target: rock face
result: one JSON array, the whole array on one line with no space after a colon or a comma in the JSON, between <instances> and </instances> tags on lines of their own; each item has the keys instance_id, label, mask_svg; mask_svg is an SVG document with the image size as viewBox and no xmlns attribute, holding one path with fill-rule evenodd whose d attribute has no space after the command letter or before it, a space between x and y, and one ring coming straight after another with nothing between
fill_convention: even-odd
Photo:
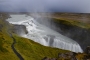
<instances>
[{"instance_id":1,"label":"rock face","mask_svg":"<svg viewBox=\"0 0 90 60\"><path fill-rule=\"evenodd\" d=\"M61 24L60 25L56 25L58 29L54 29L56 30L62 34L76 41L80 44L83 49L87 48L85 47L89 45L90 45L89 40L90 42L89 38L90 39L89 35L90 37L90 30L88 29L81 28L76 26L73 26Z\"/></svg>"},{"instance_id":2,"label":"rock face","mask_svg":"<svg viewBox=\"0 0 90 60\"><path fill-rule=\"evenodd\" d=\"M76 26L75 26L68 22L68 24L63 24L64 21L62 21L59 23L57 23L52 20L50 21L48 22L50 22L48 27L49 27L54 30L62 34L63 35L68 37L74 40L80 44L83 50L84 48L84 51L86 47L90 45L89 40L90 42L89 38L90 40L90 29L86 29Z\"/></svg>"},{"instance_id":3,"label":"rock face","mask_svg":"<svg viewBox=\"0 0 90 60\"><path fill-rule=\"evenodd\" d=\"M90 47L89 45L86 49L85 53L78 53L72 52L62 53L58 53L57 57L55 58L51 58L45 57L41 60L90 60Z\"/></svg>"},{"instance_id":4,"label":"rock face","mask_svg":"<svg viewBox=\"0 0 90 60\"><path fill-rule=\"evenodd\" d=\"M13 25L12 30L12 32L17 34L20 35L27 34L28 33L25 26L23 25Z\"/></svg>"},{"instance_id":5,"label":"rock face","mask_svg":"<svg viewBox=\"0 0 90 60\"><path fill-rule=\"evenodd\" d=\"M90 60L90 46L88 46L85 51L84 53L78 53L72 52L62 53L58 53L56 58L51 58L45 57L41 60Z\"/></svg>"},{"instance_id":6,"label":"rock face","mask_svg":"<svg viewBox=\"0 0 90 60\"><path fill-rule=\"evenodd\" d=\"M85 50L86 55L84 57L85 60L90 60L90 46L87 46L87 48Z\"/></svg>"},{"instance_id":7,"label":"rock face","mask_svg":"<svg viewBox=\"0 0 90 60\"><path fill-rule=\"evenodd\" d=\"M48 58L46 57L41 60L58 60L55 58Z\"/></svg>"},{"instance_id":8,"label":"rock face","mask_svg":"<svg viewBox=\"0 0 90 60\"><path fill-rule=\"evenodd\" d=\"M78 60L76 56L78 54L73 52L69 52L67 53L58 53L58 57L56 58L51 58L45 57L41 60Z\"/></svg>"},{"instance_id":9,"label":"rock face","mask_svg":"<svg viewBox=\"0 0 90 60\"><path fill-rule=\"evenodd\" d=\"M63 59L61 58L65 59L76 60L77 60L76 56L77 54L73 52L69 52L67 53L60 53L58 54L58 58L56 59Z\"/></svg>"},{"instance_id":10,"label":"rock face","mask_svg":"<svg viewBox=\"0 0 90 60\"><path fill-rule=\"evenodd\" d=\"M90 46L88 46L85 51L86 54L90 54Z\"/></svg>"}]
</instances>

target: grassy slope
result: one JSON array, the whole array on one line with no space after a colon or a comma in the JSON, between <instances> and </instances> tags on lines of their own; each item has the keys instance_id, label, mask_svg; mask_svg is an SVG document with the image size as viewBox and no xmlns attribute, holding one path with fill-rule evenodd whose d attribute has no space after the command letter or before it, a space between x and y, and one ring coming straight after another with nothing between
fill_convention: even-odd
<instances>
[{"instance_id":1,"label":"grassy slope","mask_svg":"<svg viewBox=\"0 0 90 60\"><path fill-rule=\"evenodd\" d=\"M54 48L43 46L35 42L34 42L31 40L25 38L19 37L14 35L14 36L17 41L17 42L16 46L15 46L18 51L19 53L20 51L20 53L25 59L26 60L40 60L45 57L57 57L58 53L64 53L69 51L62 50L55 48Z\"/></svg>"},{"instance_id":2,"label":"grassy slope","mask_svg":"<svg viewBox=\"0 0 90 60\"><path fill-rule=\"evenodd\" d=\"M49 17L53 19L58 22L59 22L63 20L64 22L71 23L71 25L74 25L82 28L89 29L90 27L90 14L79 14L75 13L77 14L73 13L55 13L51 15L53 16Z\"/></svg>"},{"instance_id":3,"label":"grassy slope","mask_svg":"<svg viewBox=\"0 0 90 60\"><path fill-rule=\"evenodd\" d=\"M25 60L39 60L46 56L49 57L56 57L58 53L59 53L62 52L60 53L68 52L68 51L55 48L47 47L41 45L35 42L34 42L31 40L17 36L18 35L14 35L14 39L15 38L17 43L15 45L16 50L22 55ZM0 30L0 60L19 60L19 59L14 53L11 47L11 46L13 42L12 38L11 38L7 32L8 28L8 27L4 20L6 19L4 15L4 18L0 18L0 24L4 27L0 28L1 32Z\"/></svg>"},{"instance_id":4,"label":"grassy slope","mask_svg":"<svg viewBox=\"0 0 90 60\"><path fill-rule=\"evenodd\" d=\"M14 53L11 48L11 45L13 41L11 37L10 39L10 37L7 33L6 31L7 29L5 22L3 20L5 19L0 18L0 24L4 27L0 28L1 32L0 30L0 60L14 60L12 59L16 60L20 60L18 58Z\"/></svg>"},{"instance_id":5,"label":"grassy slope","mask_svg":"<svg viewBox=\"0 0 90 60\"><path fill-rule=\"evenodd\" d=\"M65 24L70 25L77 26L82 28L89 29L90 28L90 24L89 23L79 22L81 21L70 20L62 18L51 18L54 20L58 23L60 23L60 22ZM71 24L69 24L69 23L70 23Z\"/></svg>"}]
</instances>

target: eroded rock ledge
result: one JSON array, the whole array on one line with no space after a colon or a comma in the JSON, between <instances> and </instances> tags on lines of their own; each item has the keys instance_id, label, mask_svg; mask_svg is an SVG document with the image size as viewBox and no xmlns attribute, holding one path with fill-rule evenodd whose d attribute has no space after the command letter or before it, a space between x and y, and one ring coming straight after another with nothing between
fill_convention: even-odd
<instances>
[{"instance_id":1,"label":"eroded rock ledge","mask_svg":"<svg viewBox=\"0 0 90 60\"><path fill-rule=\"evenodd\" d=\"M27 28L23 25L16 25L14 24L11 29L12 32L18 34L18 35L27 34L29 32L25 29Z\"/></svg>"}]
</instances>

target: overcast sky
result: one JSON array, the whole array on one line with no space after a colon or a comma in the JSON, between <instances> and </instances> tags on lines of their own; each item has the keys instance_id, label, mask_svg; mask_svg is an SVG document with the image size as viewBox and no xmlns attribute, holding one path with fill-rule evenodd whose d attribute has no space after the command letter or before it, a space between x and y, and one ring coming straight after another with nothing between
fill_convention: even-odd
<instances>
[{"instance_id":1,"label":"overcast sky","mask_svg":"<svg viewBox=\"0 0 90 60\"><path fill-rule=\"evenodd\" d=\"M18 12L22 11L27 12L75 12L86 13L90 13L90 0L0 0L0 11L5 11Z\"/></svg>"}]
</instances>

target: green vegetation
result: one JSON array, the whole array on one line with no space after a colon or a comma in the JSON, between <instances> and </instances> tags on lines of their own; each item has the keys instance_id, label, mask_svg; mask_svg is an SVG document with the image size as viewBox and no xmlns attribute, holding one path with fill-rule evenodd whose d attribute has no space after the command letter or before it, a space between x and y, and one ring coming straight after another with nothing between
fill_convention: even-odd
<instances>
[{"instance_id":1,"label":"green vegetation","mask_svg":"<svg viewBox=\"0 0 90 60\"><path fill-rule=\"evenodd\" d=\"M90 24L89 23L85 23L80 21L68 19L60 18L52 18L55 22L60 23L67 25L76 26L83 28L88 29L90 28Z\"/></svg>"},{"instance_id":2,"label":"green vegetation","mask_svg":"<svg viewBox=\"0 0 90 60\"><path fill-rule=\"evenodd\" d=\"M47 18L45 17L50 18L52 19L50 20L53 20L59 23L59 22L63 22L62 21L66 23L67 24L77 26L82 28L89 29L90 29L90 14L88 13L84 14L86 13L55 13L51 14L49 17L47 13L47 16L44 17ZM71 24L69 24L69 23L70 23Z\"/></svg>"},{"instance_id":3,"label":"green vegetation","mask_svg":"<svg viewBox=\"0 0 90 60\"><path fill-rule=\"evenodd\" d=\"M10 35L8 35L4 33L1 33L0 31L0 60L10 60L11 58L11 60L15 59L16 60L20 60L18 58L14 53L11 48L11 45L13 41L12 40L9 36Z\"/></svg>"},{"instance_id":4,"label":"green vegetation","mask_svg":"<svg viewBox=\"0 0 90 60\"><path fill-rule=\"evenodd\" d=\"M0 60L18 60L20 59L16 56L11 48L11 46L13 42L12 38L11 38L7 32L7 27L8 29L6 22L3 20L6 19L5 16L1 18L0 16L0 26L1 24L0 29Z\"/></svg>"},{"instance_id":5,"label":"green vegetation","mask_svg":"<svg viewBox=\"0 0 90 60\"><path fill-rule=\"evenodd\" d=\"M15 42L17 42L15 46L15 47L18 51L25 59L26 60L40 60L45 57L47 56L48 57L57 57L57 54L60 53L64 53L68 52L68 51L55 48L54 48L43 46L35 42L34 42L31 40L25 38L19 37L14 35L14 36L17 41Z\"/></svg>"}]
</instances>

